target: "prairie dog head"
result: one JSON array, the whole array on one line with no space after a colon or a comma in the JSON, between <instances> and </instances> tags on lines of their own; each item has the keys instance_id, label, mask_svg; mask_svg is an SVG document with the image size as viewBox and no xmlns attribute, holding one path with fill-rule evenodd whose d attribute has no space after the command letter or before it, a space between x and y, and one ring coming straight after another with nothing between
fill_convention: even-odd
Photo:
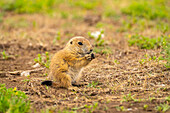
<instances>
[{"instance_id":1,"label":"prairie dog head","mask_svg":"<svg viewBox=\"0 0 170 113\"><path fill-rule=\"evenodd\" d=\"M75 36L77 37L74 37L71 39L69 41L66 45L66 49L67 48L73 52L73 53L78 54L82 56L86 55L84 54L89 54L93 51L92 46L89 41L85 38L80 36Z\"/></svg>"}]
</instances>

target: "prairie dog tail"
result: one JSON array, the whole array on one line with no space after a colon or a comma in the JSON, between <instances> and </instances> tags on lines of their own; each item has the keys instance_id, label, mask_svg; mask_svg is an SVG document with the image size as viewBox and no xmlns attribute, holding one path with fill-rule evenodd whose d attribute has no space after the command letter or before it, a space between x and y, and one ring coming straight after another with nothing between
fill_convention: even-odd
<instances>
[{"instance_id":1,"label":"prairie dog tail","mask_svg":"<svg viewBox=\"0 0 170 113\"><path fill-rule=\"evenodd\" d=\"M53 82L48 80L41 82L41 86L42 85L52 86L53 84Z\"/></svg>"},{"instance_id":2,"label":"prairie dog tail","mask_svg":"<svg viewBox=\"0 0 170 113\"><path fill-rule=\"evenodd\" d=\"M41 85L44 85L56 87L56 88L61 87L60 85L52 81L48 80L41 82Z\"/></svg>"},{"instance_id":3,"label":"prairie dog tail","mask_svg":"<svg viewBox=\"0 0 170 113\"><path fill-rule=\"evenodd\" d=\"M63 87L63 84L62 86L60 82L60 84L52 81L51 80L48 80L41 82L41 85L51 86L57 88L69 88L67 87ZM73 86L80 86L75 84L74 84L72 83Z\"/></svg>"}]
</instances>

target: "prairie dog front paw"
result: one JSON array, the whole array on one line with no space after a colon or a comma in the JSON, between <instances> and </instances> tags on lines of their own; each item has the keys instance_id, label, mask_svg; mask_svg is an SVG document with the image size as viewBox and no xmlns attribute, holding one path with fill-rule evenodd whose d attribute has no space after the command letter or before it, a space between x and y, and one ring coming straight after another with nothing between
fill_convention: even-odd
<instances>
[{"instance_id":1,"label":"prairie dog front paw","mask_svg":"<svg viewBox=\"0 0 170 113\"><path fill-rule=\"evenodd\" d=\"M85 57L87 60L91 60L95 58L94 54L92 53L90 54L86 54Z\"/></svg>"},{"instance_id":2,"label":"prairie dog front paw","mask_svg":"<svg viewBox=\"0 0 170 113\"><path fill-rule=\"evenodd\" d=\"M95 57L95 56L92 52L91 57L93 60Z\"/></svg>"}]
</instances>

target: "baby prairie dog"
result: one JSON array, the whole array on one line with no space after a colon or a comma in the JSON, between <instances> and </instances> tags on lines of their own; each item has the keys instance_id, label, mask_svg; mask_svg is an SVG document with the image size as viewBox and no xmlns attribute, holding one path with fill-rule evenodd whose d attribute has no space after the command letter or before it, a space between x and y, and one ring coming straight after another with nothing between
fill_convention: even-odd
<instances>
[{"instance_id":1,"label":"baby prairie dog","mask_svg":"<svg viewBox=\"0 0 170 113\"><path fill-rule=\"evenodd\" d=\"M53 57L50 64L50 69L49 78L54 81L44 81L40 84L45 85L51 85L55 87L60 87L69 88L73 85L78 83L82 75L81 76L81 72L86 65L87 65L95 58L93 52L92 46L89 41L86 38L79 36L75 37L69 40L70 41L66 44L65 48L57 52Z\"/></svg>"}]
</instances>

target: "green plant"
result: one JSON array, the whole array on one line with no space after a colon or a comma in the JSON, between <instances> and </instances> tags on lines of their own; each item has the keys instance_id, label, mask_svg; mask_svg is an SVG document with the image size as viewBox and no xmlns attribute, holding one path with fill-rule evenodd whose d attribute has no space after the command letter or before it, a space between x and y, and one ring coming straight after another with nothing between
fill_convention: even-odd
<instances>
[{"instance_id":1,"label":"green plant","mask_svg":"<svg viewBox=\"0 0 170 113\"><path fill-rule=\"evenodd\" d=\"M123 10L121 10L123 14L126 14L131 16L140 17L148 19L164 18L168 18L169 16L169 10L166 8L167 6L166 0L153 0L152 2L147 0L140 0L138 1L134 1L127 7L121 9Z\"/></svg>"},{"instance_id":2,"label":"green plant","mask_svg":"<svg viewBox=\"0 0 170 113\"><path fill-rule=\"evenodd\" d=\"M103 47L94 47L93 51L96 53L102 53L102 50L105 48Z\"/></svg>"},{"instance_id":3,"label":"green plant","mask_svg":"<svg viewBox=\"0 0 170 113\"><path fill-rule=\"evenodd\" d=\"M100 2L96 0L90 0L92 1L85 0L87 1L81 0L77 0L79 1L68 1L71 3L69 4L73 6L76 7L74 6L78 7L88 10L92 10L96 7L97 7Z\"/></svg>"},{"instance_id":4,"label":"green plant","mask_svg":"<svg viewBox=\"0 0 170 113\"><path fill-rule=\"evenodd\" d=\"M168 96L164 99L169 102L170 102L170 96Z\"/></svg>"},{"instance_id":5,"label":"green plant","mask_svg":"<svg viewBox=\"0 0 170 113\"><path fill-rule=\"evenodd\" d=\"M163 51L160 53L164 54L163 60L166 60L167 61L165 65L166 68L170 68L170 40L166 40L168 41L164 42ZM168 39L168 38L167 37L167 39Z\"/></svg>"},{"instance_id":6,"label":"green plant","mask_svg":"<svg viewBox=\"0 0 170 113\"><path fill-rule=\"evenodd\" d=\"M38 58L33 60L36 62L41 63L42 63L42 58L41 54L38 54Z\"/></svg>"},{"instance_id":7,"label":"green plant","mask_svg":"<svg viewBox=\"0 0 170 113\"><path fill-rule=\"evenodd\" d=\"M102 46L100 47L94 47L93 51L96 53L107 54L111 54L112 53L112 49L110 47L106 46L107 47Z\"/></svg>"},{"instance_id":8,"label":"green plant","mask_svg":"<svg viewBox=\"0 0 170 113\"><path fill-rule=\"evenodd\" d=\"M43 109L42 108L41 113L51 113L49 109Z\"/></svg>"},{"instance_id":9,"label":"green plant","mask_svg":"<svg viewBox=\"0 0 170 113\"><path fill-rule=\"evenodd\" d=\"M131 95L131 93L128 94L123 97L123 98L122 102L126 101L125 102L133 101L137 101L139 100L135 99L134 98L135 95Z\"/></svg>"},{"instance_id":10,"label":"green plant","mask_svg":"<svg viewBox=\"0 0 170 113\"><path fill-rule=\"evenodd\" d=\"M168 32L170 28L170 25L163 21L159 21L157 25L156 24L156 28L162 32L164 34Z\"/></svg>"},{"instance_id":11,"label":"green plant","mask_svg":"<svg viewBox=\"0 0 170 113\"><path fill-rule=\"evenodd\" d=\"M83 107L88 108L89 113L92 113L98 106L98 102L97 102L92 105L88 105L90 106L86 105Z\"/></svg>"},{"instance_id":12,"label":"green plant","mask_svg":"<svg viewBox=\"0 0 170 113\"><path fill-rule=\"evenodd\" d=\"M46 74L45 72L43 76L48 76L47 72Z\"/></svg>"},{"instance_id":13,"label":"green plant","mask_svg":"<svg viewBox=\"0 0 170 113\"><path fill-rule=\"evenodd\" d=\"M99 46L103 46L105 42L103 38L102 40L102 34L105 32L101 32L101 34L97 37L99 38L96 38L95 42L96 40L95 45Z\"/></svg>"},{"instance_id":14,"label":"green plant","mask_svg":"<svg viewBox=\"0 0 170 113\"><path fill-rule=\"evenodd\" d=\"M29 82L31 80L29 79L25 79L21 81L25 82Z\"/></svg>"},{"instance_id":15,"label":"green plant","mask_svg":"<svg viewBox=\"0 0 170 113\"><path fill-rule=\"evenodd\" d=\"M88 32L88 36L93 39L95 39L95 45L98 46L104 46L105 40L101 37L104 37L104 30L100 30L102 31L90 32Z\"/></svg>"},{"instance_id":16,"label":"green plant","mask_svg":"<svg viewBox=\"0 0 170 113\"><path fill-rule=\"evenodd\" d=\"M45 53L46 57L46 60L45 67L49 68L50 63L49 54L48 52Z\"/></svg>"},{"instance_id":17,"label":"green plant","mask_svg":"<svg viewBox=\"0 0 170 113\"><path fill-rule=\"evenodd\" d=\"M61 13L61 18L66 19L68 18L69 14L66 12L61 12L60 15Z\"/></svg>"},{"instance_id":18,"label":"green plant","mask_svg":"<svg viewBox=\"0 0 170 113\"><path fill-rule=\"evenodd\" d=\"M53 44L57 43L55 42L61 40L61 33L58 31L53 41Z\"/></svg>"},{"instance_id":19,"label":"green plant","mask_svg":"<svg viewBox=\"0 0 170 113\"><path fill-rule=\"evenodd\" d=\"M43 62L42 58L42 55L40 54L38 54L38 58L36 59L33 60L41 65L47 67L45 68L49 68L50 63L49 54L48 52L45 52L45 60Z\"/></svg>"},{"instance_id":20,"label":"green plant","mask_svg":"<svg viewBox=\"0 0 170 113\"><path fill-rule=\"evenodd\" d=\"M29 26L29 22L24 18L20 17L21 18L10 18L4 19L4 21L5 25L10 27L11 28L25 28Z\"/></svg>"},{"instance_id":21,"label":"green plant","mask_svg":"<svg viewBox=\"0 0 170 113\"><path fill-rule=\"evenodd\" d=\"M151 56L147 54L143 55L146 57L144 58L139 60L139 63L142 65L149 62L149 63L152 62L158 62L158 64L161 59L161 57Z\"/></svg>"},{"instance_id":22,"label":"green plant","mask_svg":"<svg viewBox=\"0 0 170 113\"><path fill-rule=\"evenodd\" d=\"M105 25L105 23L99 22L96 24L96 28L103 28Z\"/></svg>"},{"instance_id":23,"label":"green plant","mask_svg":"<svg viewBox=\"0 0 170 113\"><path fill-rule=\"evenodd\" d=\"M86 86L88 87L92 87L96 88L96 87L98 84L98 82L93 81Z\"/></svg>"},{"instance_id":24,"label":"green plant","mask_svg":"<svg viewBox=\"0 0 170 113\"><path fill-rule=\"evenodd\" d=\"M4 22L3 21L3 13L1 11L0 16L0 23Z\"/></svg>"},{"instance_id":25,"label":"green plant","mask_svg":"<svg viewBox=\"0 0 170 113\"><path fill-rule=\"evenodd\" d=\"M117 61L115 58L114 63L119 64L120 64L118 60Z\"/></svg>"},{"instance_id":26,"label":"green plant","mask_svg":"<svg viewBox=\"0 0 170 113\"><path fill-rule=\"evenodd\" d=\"M124 25L124 24L123 22L123 26L119 27L116 31L117 32L125 32L130 29L131 29L131 24L129 23Z\"/></svg>"},{"instance_id":27,"label":"green plant","mask_svg":"<svg viewBox=\"0 0 170 113\"><path fill-rule=\"evenodd\" d=\"M151 38L146 37L138 35L134 35L130 37L129 38L128 42L130 46L135 45L141 49L156 49L162 47L167 41L166 42L166 37Z\"/></svg>"},{"instance_id":28,"label":"green plant","mask_svg":"<svg viewBox=\"0 0 170 113\"><path fill-rule=\"evenodd\" d=\"M53 8L54 4L56 4L58 3L54 0L42 0L44 1L38 0L1 0L0 3L0 7L5 11L14 11L18 13L30 13L41 12L45 11L48 12Z\"/></svg>"},{"instance_id":29,"label":"green plant","mask_svg":"<svg viewBox=\"0 0 170 113\"><path fill-rule=\"evenodd\" d=\"M94 47L94 52L98 53L107 54L111 54L112 52L111 48L108 46L107 45L104 39L103 40L104 34L104 30L100 30L102 31L90 32L88 32L88 36L96 41L95 42L96 47Z\"/></svg>"},{"instance_id":30,"label":"green plant","mask_svg":"<svg viewBox=\"0 0 170 113\"><path fill-rule=\"evenodd\" d=\"M10 113L27 113L29 111L30 107L30 102L26 99L28 99L24 92L20 91L17 91L16 88L12 89L13 88L9 88L7 89L4 84L0 84L0 112L5 113L5 112Z\"/></svg>"},{"instance_id":31,"label":"green plant","mask_svg":"<svg viewBox=\"0 0 170 113\"><path fill-rule=\"evenodd\" d=\"M34 21L32 23L33 28L36 28L37 27L37 23L38 22Z\"/></svg>"},{"instance_id":32,"label":"green plant","mask_svg":"<svg viewBox=\"0 0 170 113\"><path fill-rule=\"evenodd\" d=\"M107 111L109 109L105 104L104 109L104 111Z\"/></svg>"},{"instance_id":33,"label":"green plant","mask_svg":"<svg viewBox=\"0 0 170 113\"><path fill-rule=\"evenodd\" d=\"M16 24L14 20L14 22L13 25L14 23L13 27L16 28L22 28L30 26L29 25L27 20L23 18L19 18L21 19L17 20Z\"/></svg>"},{"instance_id":34,"label":"green plant","mask_svg":"<svg viewBox=\"0 0 170 113\"><path fill-rule=\"evenodd\" d=\"M48 91L49 87L45 85L45 86Z\"/></svg>"},{"instance_id":35,"label":"green plant","mask_svg":"<svg viewBox=\"0 0 170 113\"><path fill-rule=\"evenodd\" d=\"M142 59L138 62L142 65L146 62L146 59Z\"/></svg>"},{"instance_id":36,"label":"green plant","mask_svg":"<svg viewBox=\"0 0 170 113\"><path fill-rule=\"evenodd\" d=\"M98 106L98 102L96 102L91 105L86 105L78 107L72 108L73 111L80 110L78 109L83 109L83 111L87 111L83 108L86 108L87 109L89 113L92 113Z\"/></svg>"},{"instance_id":37,"label":"green plant","mask_svg":"<svg viewBox=\"0 0 170 113\"><path fill-rule=\"evenodd\" d=\"M104 13L105 16L111 18L117 17L117 15L115 11L111 9L107 9Z\"/></svg>"},{"instance_id":38,"label":"green plant","mask_svg":"<svg viewBox=\"0 0 170 113\"><path fill-rule=\"evenodd\" d=\"M77 111L64 110L60 111L57 112L59 113L77 113ZM48 112L47 111L47 113L48 113ZM50 113L51 113L51 112L50 111Z\"/></svg>"},{"instance_id":39,"label":"green plant","mask_svg":"<svg viewBox=\"0 0 170 113\"><path fill-rule=\"evenodd\" d=\"M118 106L116 107L117 111L126 111L125 107L123 106Z\"/></svg>"},{"instance_id":40,"label":"green plant","mask_svg":"<svg viewBox=\"0 0 170 113\"><path fill-rule=\"evenodd\" d=\"M143 107L144 110L147 110L148 106L146 103Z\"/></svg>"},{"instance_id":41,"label":"green plant","mask_svg":"<svg viewBox=\"0 0 170 113\"><path fill-rule=\"evenodd\" d=\"M157 98L154 97L150 97L149 95L149 101L151 102Z\"/></svg>"},{"instance_id":42,"label":"green plant","mask_svg":"<svg viewBox=\"0 0 170 113\"><path fill-rule=\"evenodd\" d=\"M101 53L104 54L112 54L112 49L108 46L107 46L103 49L102 49Z\"/></svg>"},{"instance_id":43,"label":"green plant","mask_svg":"<svg viewBox=\"0 0 170 113\"><path fill-rule=\"evenodd\" d=\"M162 112L160 111L164 112L168 111L170 108L169 104L163 103L165 104L161 104L156 107L156 109L158 112Z\"/></svg>"},{"instance_id":44,"label":"green plant","mask_svg":"<svg viewBox=\"0 0 170 113\"><path fill-rule=\"evenodd\" d=\"M2 52L1 52L3 59L8 59L10 57L6 54L5 50Z\"/></svg>"}]
</instances>

